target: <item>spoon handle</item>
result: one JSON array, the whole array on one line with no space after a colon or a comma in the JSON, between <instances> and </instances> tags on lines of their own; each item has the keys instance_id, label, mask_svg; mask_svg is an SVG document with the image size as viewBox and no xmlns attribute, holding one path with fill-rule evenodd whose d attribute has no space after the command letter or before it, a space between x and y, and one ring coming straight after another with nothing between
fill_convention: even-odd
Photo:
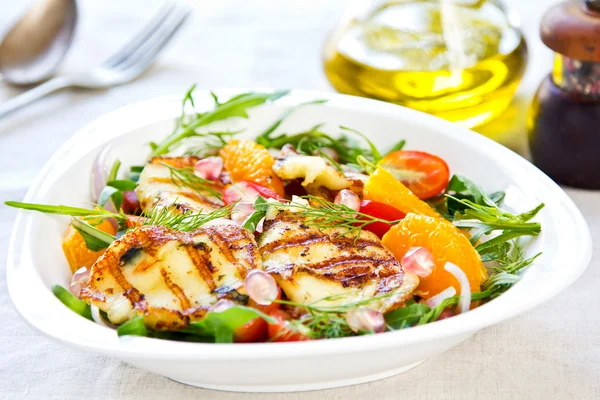
<instances>
[{"instance_id":1,"label":"spoon handle","mask_svg":"<svg viewBox=\"0 0 600 400\"><path fill-rule=\"evenodd\" d=\"M71 81L64 77L58 77L47 81L42 84L0 104L0 119L13 112L32 103L45 96L51 93L71 86Z\"/></svg>"}]
</instances>

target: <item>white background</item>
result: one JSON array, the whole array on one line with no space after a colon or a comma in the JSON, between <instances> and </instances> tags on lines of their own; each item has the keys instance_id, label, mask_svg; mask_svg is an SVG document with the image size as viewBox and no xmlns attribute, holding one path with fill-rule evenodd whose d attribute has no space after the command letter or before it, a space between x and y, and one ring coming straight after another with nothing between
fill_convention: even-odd
<instances>
[{"instance_id":1,"label":"white background","mask_svg":"<svg viewBox=\"0 0 600 400\"><path fill-rule=\"evenodd\" d=\"M573 286L548 303L520 317L487 329L444 355L427 361L405 374L374 383L333 390L293 394L233 394L191 388L128 366L115 360L82 353L50 342L30 330L15 313L7 294L5 276L6 250L15 212L2 205L0 213L0 399L79 399L124 398L129 399L166 398L257 399L349 399L353 398L406 399L513 399L535 398L552 399L600 399L600 256L596 255L587 271ZM263 87L332 90L321 70L321 46L328 31L340 16L346 2L342 0L230 0L212 1L198 0L190 3L196 9L193 18L149 72L132 84L99 92L69 91L56 94L11 117L0 121L0 201L21 199L34 176L44 163L67 138L86 124L105 113L126 104L151 97L184 92L195 81L200 88L233 87ZM161 4L161 0L80 0L81 14L78 35L61 72L81 70L98 62L115 50L149 19ZM524 151L524 111L538 84L551 69L551 53L541 43L538 36L539 21L544 11L554 0L508 0L509 4L520 14L530 51L529 65L517 99L505 117L485 128L486 132L513 149ZM596 253L600 253L600 193L566 189L579 206L591 227ZM31 1L0 0L0 35ZM0 85L0 101L21 91Z\"/></svg>"}]
</instances>

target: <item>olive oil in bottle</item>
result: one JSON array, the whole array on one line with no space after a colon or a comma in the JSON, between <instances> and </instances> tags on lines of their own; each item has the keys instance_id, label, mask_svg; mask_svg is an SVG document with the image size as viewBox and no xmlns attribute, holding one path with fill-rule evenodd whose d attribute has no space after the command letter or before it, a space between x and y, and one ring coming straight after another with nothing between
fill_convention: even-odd
<instances>
[{"instance_id":1,"label":"olive oil in bottle","mask_svg":"<svg viewBox=\"0 0 600 400\"><path fill-rule=\"evenodd\" d=\"M398 0L376 3L364 17L356 16L343 25L330 37L325 46L324 61L325 72L332 85L340 92L392 102L429 113L471 127L480 125L494 118L508 107L524 71L526 60L526 45L522 35L500 2L493 0Z\"/></svg>"}]
</instances>

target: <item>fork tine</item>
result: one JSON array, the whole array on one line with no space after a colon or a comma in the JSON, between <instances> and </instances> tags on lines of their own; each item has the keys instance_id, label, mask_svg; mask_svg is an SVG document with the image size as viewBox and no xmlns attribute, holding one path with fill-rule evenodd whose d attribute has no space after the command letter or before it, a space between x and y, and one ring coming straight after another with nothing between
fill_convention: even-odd
<instances>
[{"instance_id":1,"label":"fork tine","mask_svg":"<svg viewBox=\"0 0 600 400\"><path fill-rule=\"evenodd\" d=\"M176 5L174 1L166 1L158 12L146 26L131 40L122 48L106 60L101 64L105 67L111 68L126 60L128 56L140 46L146 42L151 35L158 29L174 10Z\"/></svg>"},{"instance_id":2,"label":"fork tine","mask_svg":"<svg viewBox=\"0 0 600 400\"><path fill-rule=\"evenodd\" d=\"M139 74L143 72L154 60L162 50L171 40L183 25L191 13L191 9L186 8L181 10L179 14L174 13L167 23L160 27L159 31L138 49L125 61L117 66L120 70L126 70L130 73Z\"/></svg>"}]
</instances>

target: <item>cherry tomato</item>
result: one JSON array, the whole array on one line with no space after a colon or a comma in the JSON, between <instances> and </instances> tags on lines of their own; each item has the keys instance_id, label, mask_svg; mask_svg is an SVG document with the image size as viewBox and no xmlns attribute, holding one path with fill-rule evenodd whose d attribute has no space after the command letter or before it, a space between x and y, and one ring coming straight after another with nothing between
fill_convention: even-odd
<instances>
[{"instance_id":1,"label":"cherry tomato","mask_svg":"<svg viewBox=\"0 0 600 400\"><path fill-rule=\"evenodd\" d=\"M268 324L268 336L270 341L277 342L284 342L303 341L310 340L306 332L303 331L289 322L290 316L285 312L281 310L275 310L270 313L271 316L276 319L277 322Z\"/></svg>"},{"instance_id":2,"label":"cherry tomato","mask_svg":"<svg viewBox=\"0 0 600 400\"><path fill-rule=\"evenodd\" d=\"M268 324L264 319L259 317L254 319L242 326L235 330L234 335L234 341L241 343L247 343L260 341L264 341L267 339L268 331Z\"/></svg>"},{"instance_id":3,"label":"cherry tomato","mask_svg":"<svg viewBox=\"0 0 600 400\"><path fill-rule=\"evenodd\" d=\"M138 200L136 192L132 191L123 191L123 200L121 206L124 213L129 214L138 214L142 211Z\"/></svg>"},{"instance_id":4,"label":"cherry tomato","mask_svg":"<svg viewBox=\"0 0 600 400\"><path fill-rule=\"evenodd\" d=\"M268 338L268 324L262 317L257 317L234 331L234 342L247 343L253 342L264 341ZM273 302L268 305L260 305L256 303L250 298L248 305L249 306L257 309L267 314L277 311L280 307L280 304ZM281 298L281 291L280 289L276 299Z\"/></svg>"},{"instance_id":5,"label":"cherry tomato","mask_svg":"<svg viewBox=\"0 0 600 400\"><path fill-rule=\"evenodd\" d=\"M392 221L403 219L406 215L405 213L393 207L386 204L368 200L363 200L360 204L360 212L381 219ZM367 225L363 228L374 233L381 238L393 226L382 222L374 222Z\"/></svg>"},{"instance_id":6,"label":"cherry tomato","mask_svg":"<svg viewBox=\"0 0 600 400\"><path fill-rule=\"evenodd\" d=\"M127 215L126 218L127 223L127 227L130 228L140 226L142 226L143 223L145 218L143 217L132 215Z\"/></svg>"},{"instance_id":7,"label":"cherry tomato","mask_svg":"<svg viewBox=\"0 0 600 400\"><path fill-rule=\"evenodd\" d=\"M450 176L449 168L444 160L434 155L425 152L417 151L407 151L401 150L392 152L387 155L380 161L380 165L389 171L412 192L421 199L428 199L442 193L448 184Z\"/></svg>"}]
</instances>

